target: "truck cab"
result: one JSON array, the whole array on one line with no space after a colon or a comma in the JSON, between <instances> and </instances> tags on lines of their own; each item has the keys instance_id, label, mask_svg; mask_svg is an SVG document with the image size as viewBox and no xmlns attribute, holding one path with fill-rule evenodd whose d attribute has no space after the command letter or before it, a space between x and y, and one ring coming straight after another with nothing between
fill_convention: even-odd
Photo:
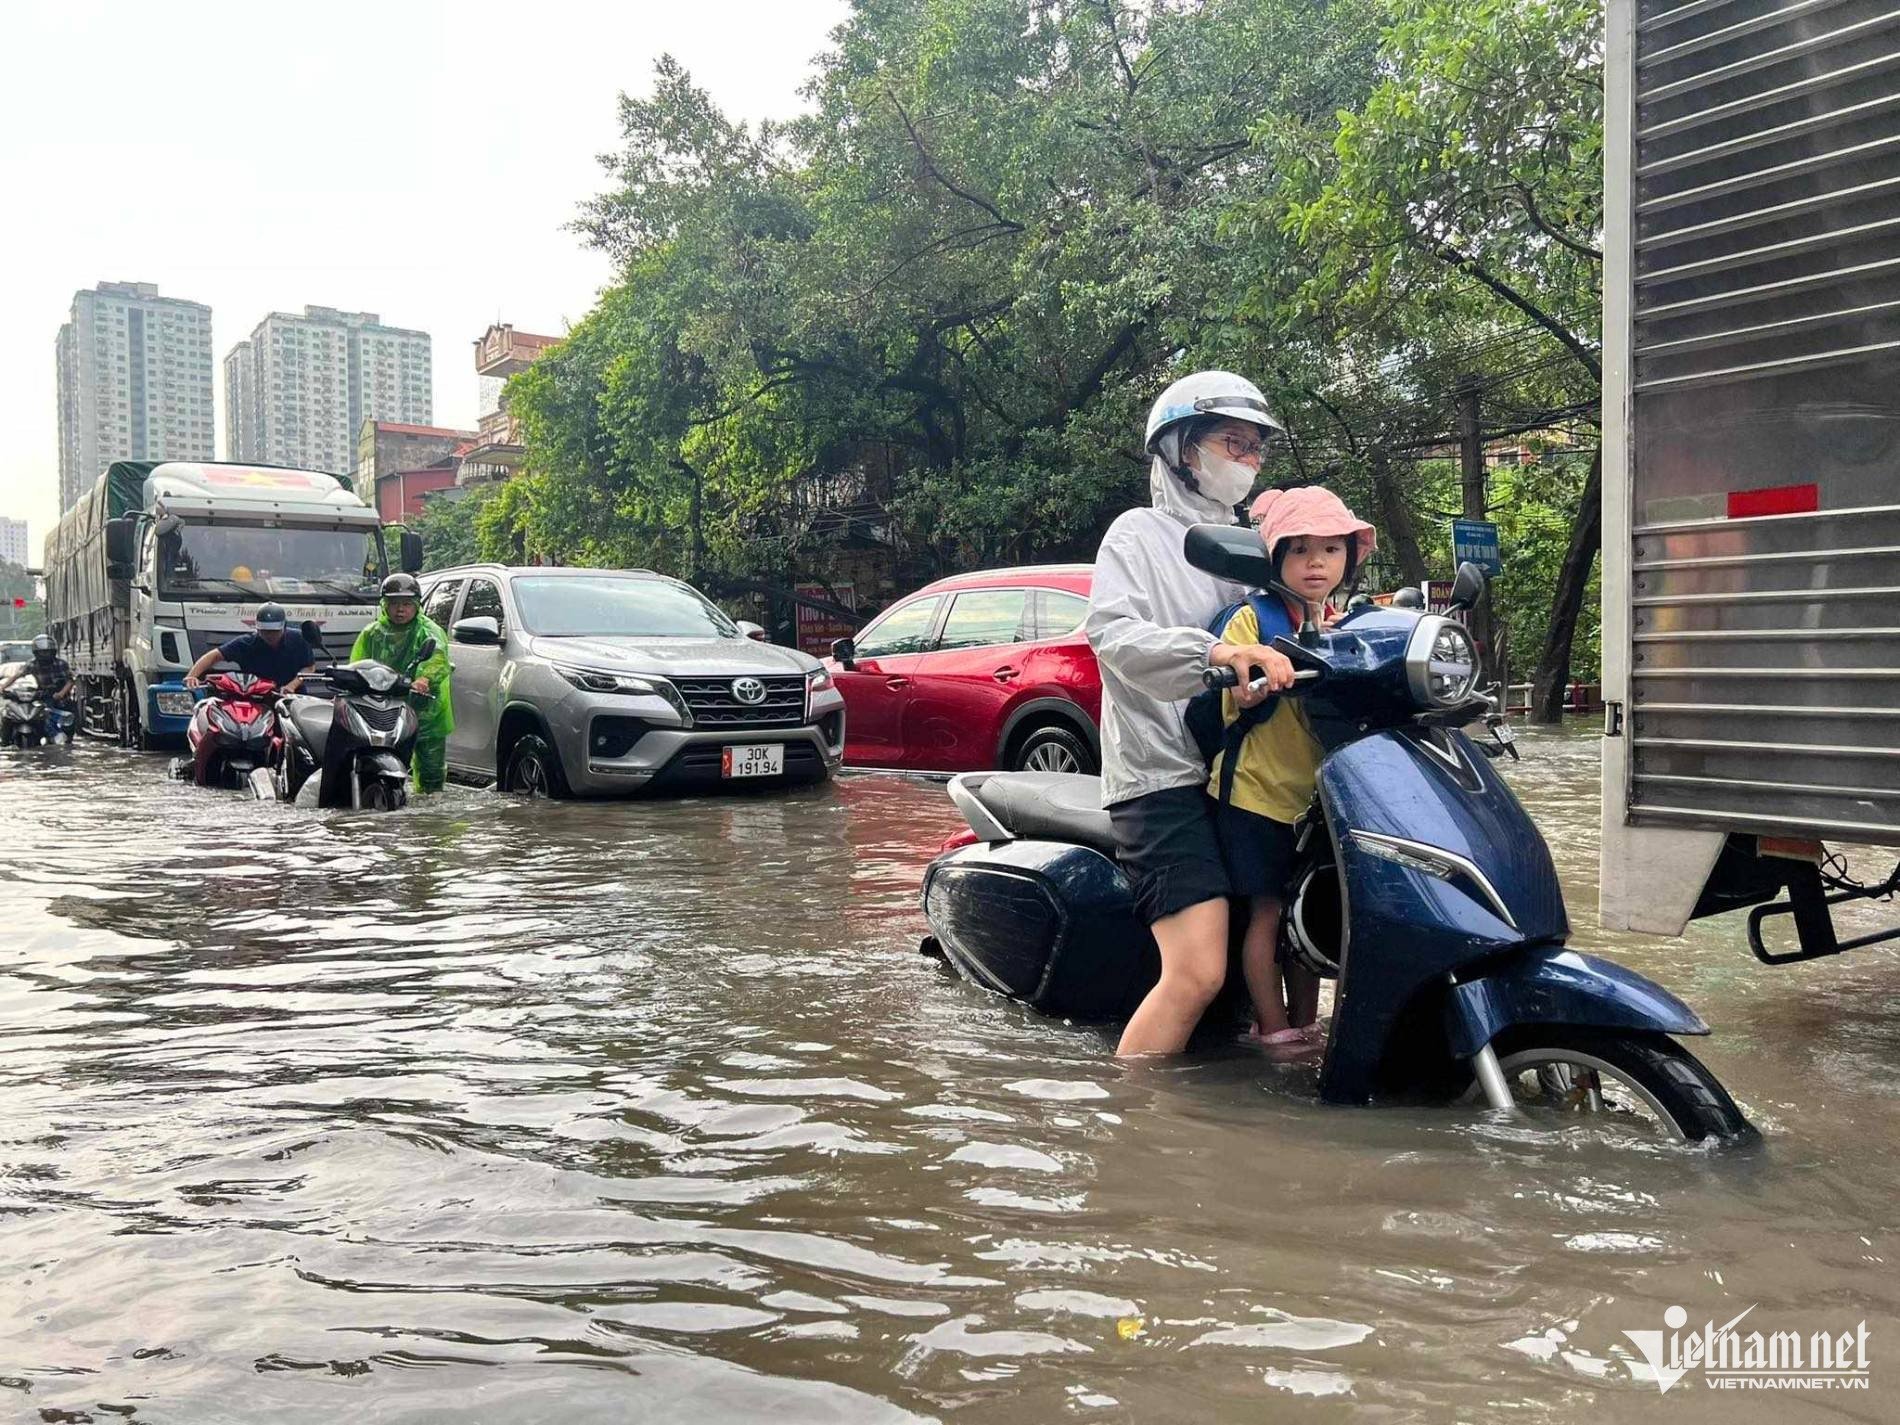
<instances>
[{"instance_id":1,"label":"truck cab","mask_svg":"<svg viewBox=\"0 0 1900 1425\"><path fill-rule=\"evenodd\" d=\"M420 540L404 532L397 550L388 549L378 516L338 477L322 472L262 466L185 462L121 462L62 520L49 543L49 603L81 685L89 722L132 746L184 734L195 701L182 679L200 655L248 630L259 606L269 600L283 605L292 623L315 622L331 652L345 656L356 635L375 616L380 582L391 567L420 568Z\"/></svg>"}]
</instances>

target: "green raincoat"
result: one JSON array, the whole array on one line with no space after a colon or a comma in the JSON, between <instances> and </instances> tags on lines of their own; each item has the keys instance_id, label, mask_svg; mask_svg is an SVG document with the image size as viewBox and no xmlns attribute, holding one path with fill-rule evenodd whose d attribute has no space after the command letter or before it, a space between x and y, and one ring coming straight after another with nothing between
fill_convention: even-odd
<instances>
[{"instance_id":1,"label":"green raincoat","mask_svg":"<svg viewBox=\"0 0 1900 1425\"><path fill-rule=\"evenodd\" d=\"M390 623L386 607L382 607L376 619L358 634L351 652L351 660L374 659L411 678L419 676L428 678L431 696L414 698L421 738L445 738L453 727L450 687L451 667L448 656L449 638L441 627L419 611L412 623L401 629ZM434 639L435 650L418 664L417 655L424 642Z\"/></svg>"}]
</instances>

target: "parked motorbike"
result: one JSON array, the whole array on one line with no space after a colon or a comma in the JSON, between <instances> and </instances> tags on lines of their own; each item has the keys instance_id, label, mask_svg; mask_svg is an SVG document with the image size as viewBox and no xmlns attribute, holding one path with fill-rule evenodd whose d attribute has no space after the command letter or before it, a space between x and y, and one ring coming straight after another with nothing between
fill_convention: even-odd
<instances>
[{"instance_id":1,"label":"parked motorbike","mask_svg":"<svg viewBox=\"0 0 1900 1425\"><path fill-rule=\"evenodd\" d=\"M0 745L21 749L44 746L58 746L70 741L73 715L48 706L41 698L36 678L28 673L16 680L5 692L4 702L0 704Z\"/></svg>"},{"instance_id":2,"label":"parked motorbike","mask_svg":"<svg viewBox=\"0 0 1900 1425\"><path fill-rule=\"evenodd\" d=\"M1742 1141L1757 1135L1715 1076L1671 1036L1709 1034L1708 1026L1674 994L1615 963L1564 948L1570 929L1549 848L1491 761L1516 750L1501 712L1476 690L1478 662L1472 638L1456 617L1374 606L1354 610L1324 633L1309 624L1274 645L1294 663L1309 722L1325 750L1315 802L1297 826L1298 862L1282 923L1283 953L1338 982L1319 1080L1320 1097L1338 1104L1417 1096L1548 1116L1587 1115L1593 1123L1637 1125L1676 1139ZM924 944L970 981L1066 1020L1125 1020L1159 978L1156 944L1137 916L1093 776L992 772L954 778L948 791L969 825L926 870L922 905L933 935ZM1252 531L1206 524L1188 531L1185 553L1194 566L1255 588L1273 587L1271 565ZM1454 614L1472 608L1484 590L1484 574L1467 563L1454 584ZM1202 1027L1236 1033L1244 994L1228 994ZM1208 669L1208 686L1231 686L1231 669ZM1481 722L1493 735L1480 743L1463 729Z\"/></svg>"},{"instance_id":3,"label":"parked motorbike","mask_svg":"<svg viewBox=\"0 0 1900 1425\"><path fill-rule=\"evenodd\" d=\"M419 726L417 715L407 700L413 691L412 677L371 659L322 667L305 678L305 686L326 686L330 696L296 695L279 699L278 716L283 735L281 756L250 774L256 796L328 808L396 810L406 805L410 763ZM418 652L418 665L436 651L432 639ZM309 640L315 626L307 624L303 631ZM311 644L321 654L320 638Z\"/></svg>"},{"instance_id":4,"label":"parked motorbike","mask_svg":"<svg viewBox=\"0 0 1900 1425\"><path fill-rule=\"evenodd\" d=\"M268 766L282 744L275 712L278 695L277 685L271 680L239 672L218 671L206 678L207 694L196 703L186 734L188 755L171 763L174 775L192 780L198 787L245 788L253 771Z\"/></svg>"}]
</instances>

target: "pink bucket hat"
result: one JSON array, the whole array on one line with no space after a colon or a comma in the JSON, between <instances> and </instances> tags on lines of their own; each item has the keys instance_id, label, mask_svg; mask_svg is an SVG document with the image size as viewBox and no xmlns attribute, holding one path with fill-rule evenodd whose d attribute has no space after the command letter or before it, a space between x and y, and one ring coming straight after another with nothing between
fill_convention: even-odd
<instances>
[{"instance_id":1,"label":"pink bucket hat","mask_svg":"<svg viewBox=\"0 0 1900 1425\"><path fill-rule=\"evenodd\" d=\"M1354 541L1354 568L1362 568L1376 546L1376 533L1372 525L1356 517L1338 496L1319 486L1307 486L1286 490L1267 490L1257 497L1250 507L1250 517L1270 554L1282 540L1296 536L1348 536Z\"/></svg>"}]
</instances>

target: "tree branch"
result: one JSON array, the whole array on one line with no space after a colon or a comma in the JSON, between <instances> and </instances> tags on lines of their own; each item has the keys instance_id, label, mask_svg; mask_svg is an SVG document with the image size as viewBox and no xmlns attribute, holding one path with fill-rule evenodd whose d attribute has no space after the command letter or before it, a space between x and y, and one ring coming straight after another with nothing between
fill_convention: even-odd
<instances>
[{"instance_id":1,"label":"tree branch","mask_svg":"<svg viewBox=\"0 0 1900 1425\"><path fill-rule=\"evenodd\" d=\"M1599 249L1578 241L1565 234L1546 221L1539 210L1532 192L1528 186L1520 183L1514 187L1526 214L1534 225L1547 236L1566 248L1590 260L1602 262L1602 254Z\"/></svg>"},{"instance_id":2,"label":"tree branch","mask_svg":"<svg viewBox=\"0 0 1900 1425\"><path fill-rule=\"evenodd\" d=\"M1412 238L1427 254L1468 275L1524 314L1558 340L1599 384L1602 379L1601 363L1585 343L1560 322L1506 282L1488 271L1478 260L1439 238L1413 233Z\"/></svg>"},{"instance_id":3,"label":"tree branch","mask_svg":"<svg viewBox=\"0 0 1900 1425\"><path fill-rule=\"evenodd\" d=\"M904 125L922 164L925 173L947 191L989 214L997 225L1014 232L1025 231L1022 225L1004 216L993 203L951 182L937 167L925 143L895 92L886 84L884 92Z\"/></svg>"}]
</instances>

